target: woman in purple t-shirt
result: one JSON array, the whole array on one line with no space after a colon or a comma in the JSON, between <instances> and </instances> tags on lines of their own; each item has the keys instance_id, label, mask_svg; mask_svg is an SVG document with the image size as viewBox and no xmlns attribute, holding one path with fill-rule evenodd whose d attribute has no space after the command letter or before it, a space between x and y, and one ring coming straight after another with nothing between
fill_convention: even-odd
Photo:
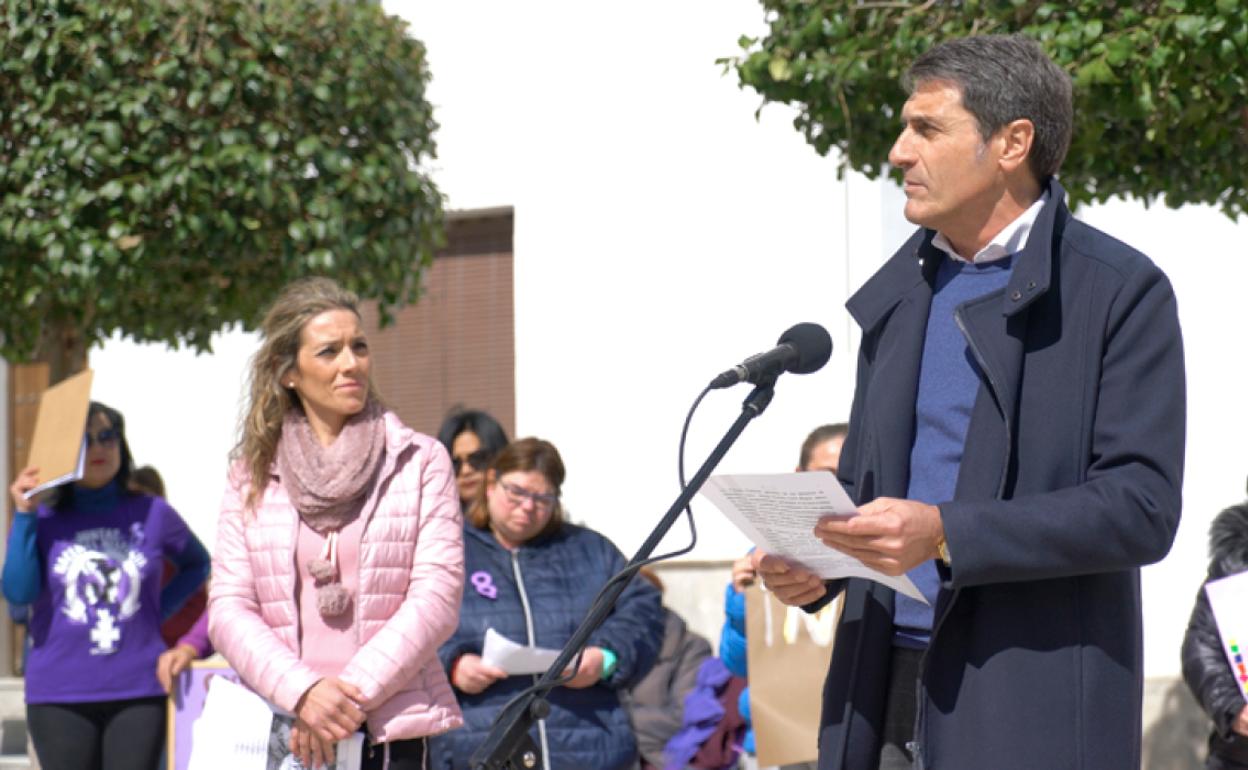
<instances>
[{"instance_id":1,"label":"woman in purple t-shirt","mask_svg":"<svg viewBox=\"0 0 1248 770\"><path fill-rule=\"evenodd\" d=\"M158 765L165 732L164 692L156 677L156 660L165 648L160 632L161 620L176 611L206 580L210 563L209 553L165 500L131 492L127 483L132 463L120 412L93 402L88 413L84 475L78 482L57 489L54 503L35 506L24 495L36 486L37 468L25 468L10 488L16 510L3 572L3 594L11 604L32 604L29 633L33 642L25 670L28 727L43 770L154 770ZM179 570L162 590L163 562L167 557Z\"/></svg>"}]
</instances>

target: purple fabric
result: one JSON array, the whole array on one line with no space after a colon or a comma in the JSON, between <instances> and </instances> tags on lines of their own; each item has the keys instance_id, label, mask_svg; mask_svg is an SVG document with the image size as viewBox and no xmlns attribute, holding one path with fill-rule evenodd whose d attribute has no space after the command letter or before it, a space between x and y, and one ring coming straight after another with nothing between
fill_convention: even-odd
<instances>
[{"instance_id":1,"label":"purple fabric","mask_svg":"<svg viewBox=\"0 0 1248 770\"><path fill-rule=\"evenodd\" d=\"M683 770L698 752L702 745L716 730L725 713L724 707L719 700L718 694L733 675L718 657L711 657L704 661L698 672L695 685L685 699L682 728L667 742L665 753L667 760L665 770Z\"/></svg>"},{"instance_id":2,"label":"purple fabric","mask_svg":"<svg viewBox=\"0 0 1248 770\"><path fill-rule=\"evenodd\" d=\"M164 557L182 553L192 535L182 518L162 499L139 495L122 495L114 506L93 511L39 509L36 536L43 588L33 606L29 630L33 641L26 667L26 699L28 703L64 703L115 700L164 695L155 675L156 660L166 647L160 635L160 593Z\"/></svg>"},{"instance_id":3,"label":"purple fabric","mask_svg":"<svg viewBox=\"0 0 1248 770\"><path fill-rule=\"evenodd\" d=\"M195 649L197 659L205 658L213 654L214 650L208 635L208 613L206 608L192 627L177 641L177 645L188 645Z\"/></svg>"},{"instance_id":4,"label":"purple fabric","mask_svg":"<svg viewBox=\"0 0 1248 770\"><path fill-rule=\"evenodd\" d=\"M714 732L705 740L690 764L694 768L701 770L736 770L741 753L746 724L737 707L740 694L746 687L746 680L741 677L733 675L718 695L719 702L723 708L724 715L719 721Z\"/></svg>"}]
</instances>

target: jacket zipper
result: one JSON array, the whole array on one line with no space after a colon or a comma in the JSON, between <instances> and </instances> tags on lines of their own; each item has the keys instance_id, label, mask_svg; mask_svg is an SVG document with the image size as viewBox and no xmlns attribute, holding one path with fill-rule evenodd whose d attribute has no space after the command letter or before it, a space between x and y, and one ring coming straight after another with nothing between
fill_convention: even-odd
<instances>
[{"instance_id":1,"label":"jacket zipper","mask_svg":"<svg viewBox=\"0 0 1248 770\"><path fill-rule=\"evenodd\" d=\"M923 745L922 736L926 727L922 675L926 669L928 653L930 649L930 640L934 640L961 590L956 588L940 617L935 619L928 647L920 658L919 677L916 688L916 732L913 744L916 770L924 770L926 765L922 753ZM969 332L962 313L962 307L958 307L954 314L955 321L984 376L990 389L999 404L1003 404L1000 385L994 377L974 339ZM1011 420L1009 414L1003 414L1006 433L1006 459L1003 465L996 498L1000 500L1004 493L1013 441Z\"/></svg>"},{"instance_id":2,"label":"jacket zipper","mask_svg":"<svg viewBox=\"0 0 1248 770\"><path fill-rule=\"evenodd\" d=\"M977 363L987 379L989 386L997 400L998 404L1002 404L1001 388L988 367L982 353L976 345L974 338L970 335L959 307L955 312L955 320L974 356ZM1003 414L1006 433L1006 461L1003 466L997 492L996 499L1001 499L1004 493L1010 458L1013 445L1012 426L1010 415Z\"/></svg>"},{"instance_id":3,"label":"jacket zipper","mask_svg":"<svg viewBox=\"0 0 1248 770\"><path fill-rule=\"evenodd\" d=\"M525 619L527 637L529 647L536 647L535 634L532 615L519 563L517 551L509 551L513 573L517 586ZM543 766L544 770L551 770L547 737L544 720L537 721ZM536 675L532 675L533 681L536 684L540 677Z\"/></svg>"}]
</instances>

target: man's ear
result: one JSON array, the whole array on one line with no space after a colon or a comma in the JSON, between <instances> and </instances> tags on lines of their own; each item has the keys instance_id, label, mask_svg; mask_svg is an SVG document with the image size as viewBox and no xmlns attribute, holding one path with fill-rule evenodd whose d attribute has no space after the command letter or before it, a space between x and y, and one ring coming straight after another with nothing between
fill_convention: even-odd
<instances>
[{"instance_id":1,"label":"man's ear","mask_svg":"<svg viewBox=\"0 0 1248 770\"><path fill-rule=\"evenodd\" d=\"M1026 164L1033 144L1035 131L1033 123L1027 119L1017 119L1003 126L998 132L998 137L1001 144L1001 153L998 160L1004 172L1011 173Z\"/></svg>"}]
</instances>

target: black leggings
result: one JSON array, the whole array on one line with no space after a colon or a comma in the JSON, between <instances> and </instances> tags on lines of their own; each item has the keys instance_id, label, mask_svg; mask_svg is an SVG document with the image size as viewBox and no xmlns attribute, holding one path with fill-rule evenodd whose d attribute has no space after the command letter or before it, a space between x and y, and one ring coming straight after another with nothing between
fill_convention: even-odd
<instances>
[{"instance_id":1,"label":"black leggings","mask_svg":"<svg viewBox=\"0 0 1248 770\"><path fill-rule=\"evenodd\" d=\"M28 704L26 709L28 729L43 770L154 770L158 767L165 737L166 697L145 698L96 702L53 704Z\"/></svg>"}]
</instances>

